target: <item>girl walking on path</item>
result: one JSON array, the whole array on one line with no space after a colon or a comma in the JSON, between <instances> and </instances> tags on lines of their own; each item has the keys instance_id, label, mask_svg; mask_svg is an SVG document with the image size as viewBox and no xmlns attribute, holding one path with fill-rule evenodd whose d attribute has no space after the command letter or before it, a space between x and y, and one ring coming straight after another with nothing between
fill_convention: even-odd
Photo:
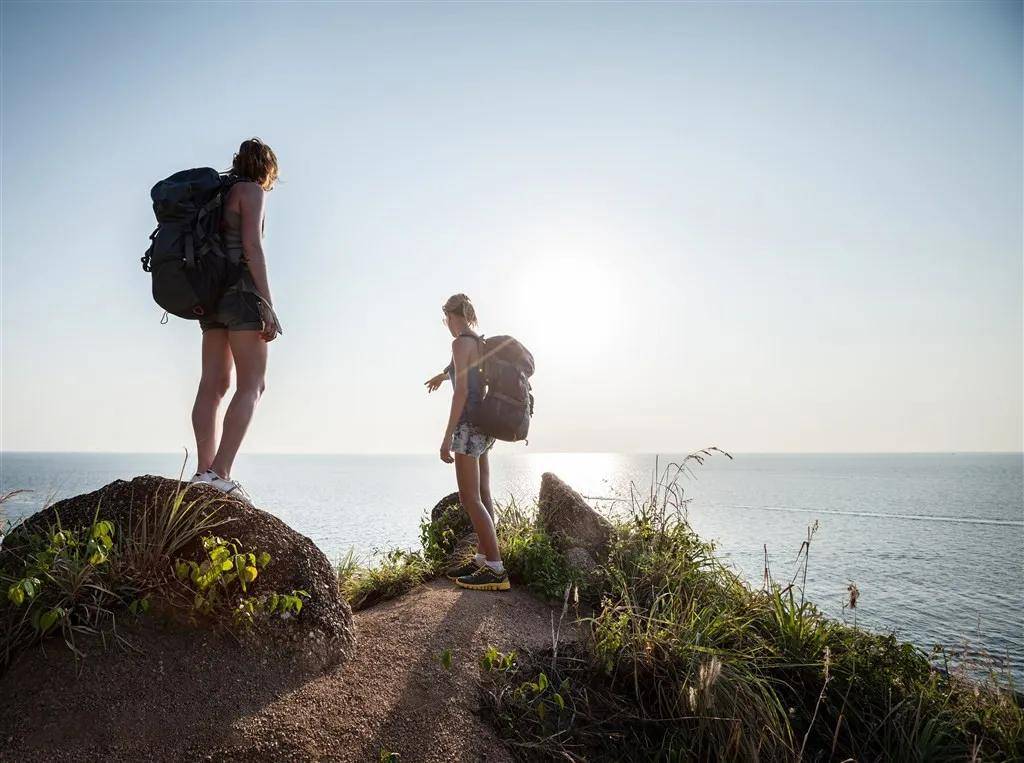
<instances>
[{"instance_id":1,"label":"girl walking on path","mask_svg":"<svg viewBox=\"0 0 1024 763\"><path fill-rule=\"evenodd\" d=\"M202 319L202 373L192 413L192 421L197 445L198 469L191 481L208 483L228 494L248 501L249 497L232 475L232 466L265 386L268 346L282 331L273 309L262 239L266 193L272 189L278 176L277 158L271 148L256 137L243 142L233 160L231 174L238 178L225 197L221 231L228 259L241 264L238 277L224 292L214 313ZM218 438L217 427L218 409L231 384L232 368L236 374L236 388L224 417L222 434Z\"/></svg>"},{"instance_id":2,"label":"girl walking on path","mask_svg":"<svg viewBox=\"0 0 1024 763\"><path fill-rule=\"evenodd\" d=\"M470 413L483 397L483 379L480 367L480 336L473 329L477 324L475 309L467 295L457 294L449 298L443 306L444 321L452 337L452 361L446 370L426 382L429 392L435 391L446 378L453 383L453 397L449 417L440 448L441 461L455 464L460 502L468 514L478 538L477 552L473 559L458 567L448 570L446 575L461 587L479 590L509 590L510 584L500 556L493 518L493 505L490 488L488 452L495 440L479 431L470 421Z\"/></svg>"}]
</instances>

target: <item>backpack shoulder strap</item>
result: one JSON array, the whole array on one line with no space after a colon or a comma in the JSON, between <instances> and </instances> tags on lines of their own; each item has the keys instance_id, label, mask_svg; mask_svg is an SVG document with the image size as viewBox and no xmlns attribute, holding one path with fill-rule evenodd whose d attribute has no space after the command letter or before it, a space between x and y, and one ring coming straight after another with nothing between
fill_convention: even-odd
<instances>
[{"instance_id":1,"label":"backpack shoulder strap","mask_svg":"<svg viewBox=\"0 0 1024 763\"><path fill-rule=\"evenodd\" d=\"M481 344L485 342L485 339L483 335L477 335L466 332L461 332L458 336L458 338L470 338L476 340L478 353L475 366L482 369L484 359L484 355L481 349Z\"/></svg>"}]
</instances>

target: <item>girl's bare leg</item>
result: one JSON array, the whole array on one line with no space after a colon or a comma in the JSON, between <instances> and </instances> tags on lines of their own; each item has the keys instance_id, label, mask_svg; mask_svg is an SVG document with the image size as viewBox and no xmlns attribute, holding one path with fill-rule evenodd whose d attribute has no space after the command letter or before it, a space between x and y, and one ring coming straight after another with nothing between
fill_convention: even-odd
<instances>
[{"instance_id":1,"label":"girl's bare leg","mask_svg":"<svg viewBox=\"0 0 1024 763\"><path fill-rule=\"evenodd\" d=\"M488 561L495 562L501 561L495 529L491 516L481 498L480 486L481 482L478 459L456 453L454 455L460 502L468 514L479 539L478 547Z\"/></svg>"},{"instance_id":2,"label":"girl's bare leg","mask_svg":"<svg viewBox=\"0 0 1024 763\"><path fill-rule=\"evenodd\" d=\"M495 518L494 509L490 486L490 473L488 453L486 452L478 458L479 468L479 487L481 500L491 517L493 522Z\"/></svg>"},{"instance_id":3,"label":"girl's bare leg","mask_svg":"<svg viewBox=\"0 0 1024 763\"><path fill-rule=\"evenodd\" d=\"M262 338L260 331L230 331L228 340L237 376L236 389L225 415L221 440L211 468L224 479L229 479L232 466L260 398L265 389L265 377L268 353L267 344Z\"/></svg>"},{"instance_id":4,"label":"girl's bare leg","mask_svg":"<svg viewBox=\"0 0 1024 763\"><path fill-rule=\"evenodd\" d=\"M192 411L192 422L196 440L197 456L197 473L203 473L211 467L217 447L217 414L220 402L226 394L231 382L231 374L233 362L228 340L228 331L224 329L209 329L202 334L202 371L197 393Z\"/></svg>"},{"instance_id":5,"label":"girl's bare leg","mask_svg":"<svg viewBox=\"0 0 1024 763\"><path fill-rule=\"evenodd\" d=\"M495 515L489 480L490 474L488 454L486 451L478 460L479 468L479 488L481 500L493 523L495 523ZM484 552L481 543L477 543L477 552L483 554Z\"/></svg>"}]
</instances>

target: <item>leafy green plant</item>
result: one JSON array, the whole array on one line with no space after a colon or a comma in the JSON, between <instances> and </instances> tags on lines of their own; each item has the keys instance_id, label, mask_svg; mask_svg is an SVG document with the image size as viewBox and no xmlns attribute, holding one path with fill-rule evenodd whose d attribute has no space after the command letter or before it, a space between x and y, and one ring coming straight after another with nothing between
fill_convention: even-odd
<instances>
[{"instance_id":1,"label":"leafy green plant","mask_svg":"<svg viewBox=\"0 0 1024 763\"><path fill-rule=\"evenodd\" d=\"M233 613L233 620L236 625L251 627L257 620L276 616L282 619L288 619L301 613L304 603L309 597L309 593L302 590L294 590L290 593L270 593L255 597L247 597L239 599Z\"/></svg>"},{"instance_id":2,"label":"leafy green plant","mask_svg":"<svg viewBox=\"0 0 1024 763\"><path fill-rule=\"evenodd\" d=\"M190 582L195 591L193 606L197 611L208 614L226 598L232 594L236 583L243 593L247 593L248 585L256 580L260 570L270 562L270 555L264 552L258 555L253 551L240 551L237 542L226 540L217 536L207 536L202 539L202 545L207 558L200 562L178 559L175 564L175 573L178 580Z\"/></svg>"},{"instance_id":3,"label":"leafy green plant","mask_svg":"<svg viewBox=\"0 0 1024 763\"><path fill-rule=\"evenodd\" d=\"M115 527L111 522L103 520L78 530L65 529L58 524L27 535L18 557L9 559L0 573L0 583L6 595L0 606L0 619L5 625L0 641L0 667L6 666L16 653L31 644L59 630L70 649L79 653L75 646L75 634L97 633L112 626L117 611L135 598L136 589L118 576L112 561L116 560Z\"/></svg>"},{"instance_id":4,"label":"leafy green plant","mask_svg":"<svg viewBox=\"0 0 1024 763\"><path fill-rule=\"evenodd\" d=\"M200 562L180 559L175 562L175 575L179 581L189 584L193 593L192 610L210 616L230 609L233 625L247 627L252 626L258 619L276 616L282 619L288 619L301 613L304 601L310 597L308 591L294 590L289 593L277 592L264 593L258 596L247 596L250 587L261 573L272 561L269 553L242 549L237 542L217 536L204 536L201 541L206 558Z\"/></svg>"},{"instance_id":5,"label":"leafy green plant","mask_svg":"<svg viewBox=\"0 0 1024 763\"><path fill-rule=\"evenodd\" d=\"M512 671L516 663L516 652L512 651L505 653L501 652L493 646L489 646L481 656L480 663L482 671L487 672L498 671L504 673L508 673Z\"/></svg>"}]
</instances>

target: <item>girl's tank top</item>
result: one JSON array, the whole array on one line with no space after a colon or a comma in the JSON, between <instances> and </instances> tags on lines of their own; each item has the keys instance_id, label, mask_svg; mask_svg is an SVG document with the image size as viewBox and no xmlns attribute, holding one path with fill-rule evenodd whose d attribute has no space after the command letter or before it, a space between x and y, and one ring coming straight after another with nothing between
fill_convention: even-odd
<instances>
[{"instance_id":1,"label":"girl's tank top","mask_svg":"<svg viewBox=\"0 0 1024 763\"><path fill-rule=\"evenodd\" d=\"M479 340L483 338L470 334L460 334L459 337L468 337L477 340L477 355L466 371L468 391L466 404L460 417L460 423L469 420L470 411L478 405L483 396L483 381L479 366ZM446 369L454 390L455 382L455 372L454 359Z\"/></svg>"},{"instance_id":2,"label":"girl's tank top","mask_svg":"<svg viewBox=\"0 0 1024 763\"><path fill-rule=\"evenodd\" d=\"M242 243L241 224L241 215L237 211L225 209L222 216L222 224L221 233L226 254L231 262L242 262L244 253Z\"/></svg>"}]
</instances>

